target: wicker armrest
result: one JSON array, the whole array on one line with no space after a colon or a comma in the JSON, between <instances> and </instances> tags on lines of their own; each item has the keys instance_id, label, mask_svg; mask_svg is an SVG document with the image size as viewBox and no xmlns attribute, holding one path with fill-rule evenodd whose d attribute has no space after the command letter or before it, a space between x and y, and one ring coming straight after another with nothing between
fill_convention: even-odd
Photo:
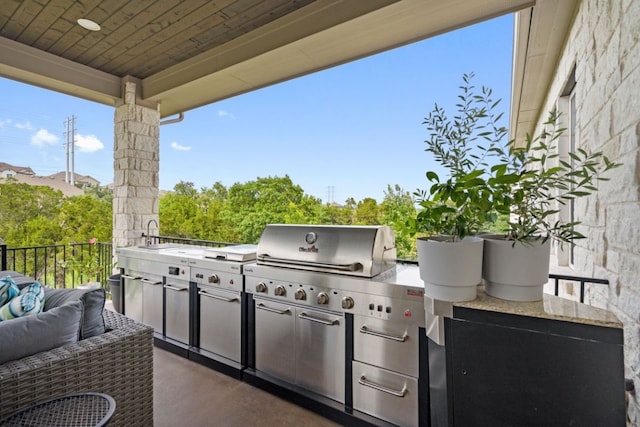
<instances>
[{"instance_id":1,"label":"wicker armrest","mask_svg":"<svg viewBox=\"0 0 640 427\"><path fill-rule=\"evenodd\" d=\"M103 315L107 329L104 334L0 365L0 416L4 416L35 403L65 394L89 391L106 393L116 400L116 412L109 425L114 426L148 426L153 424L153 329L109 310L104 310Z\"/></svg>"}]
</instances>

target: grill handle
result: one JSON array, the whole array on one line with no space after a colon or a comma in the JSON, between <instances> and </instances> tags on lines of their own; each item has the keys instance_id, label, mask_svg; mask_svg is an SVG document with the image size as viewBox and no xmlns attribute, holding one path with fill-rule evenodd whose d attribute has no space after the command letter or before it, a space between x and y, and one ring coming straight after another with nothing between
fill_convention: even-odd
<instances>
[{"instance_id":1,"label":"grill handle","mask_svg":"<svg viewBox=\"0 0 640 427\"><path fill-rule=\"evenodd\" d=\"M143 279L142 277L141 282L144 283L152 285L161 285L162 283L162 281L156 281L144 278Z\"/></svg>"},{"instance_id":2,"label":"grill handle","mask_svg":"<svg viewBox=\"0 0 640 427\"><path fill-rule=\"evenodd\" d=\"M164 288L172 290L179 292L183 292L188 291L188 288L183 288L175 286L169 284L166 284L165 283Z\"/></svg>"},{"instance_id":3,"label":"grill handle","mask_svg":"<svg viewBox=\"0 0 640 427\"><path fill-rule=\"evenodd\" d=\"M363 265L361 263L357 262L346 264L336 264L307 261L300 261L292 259L278 258L270 256L266 254L261 254L257 256L257 260L261 262L270 263L277 265L312 266L318 268L323 268L332 269L338 271L358 271L363 269Z\"/></svg>"},{"instance_id":4,"label":"grill handle","mask_svg":"<svg viewBox=\"0 0 640 427\"><path fill-rule=\"evenodd\" d=\"M235 297L231 298L227 298L207 293L208 292L203 291L199 291L197 295L203 296L214 299L219 300L226 302L234 302L239 300Z\"/></svg>"},{"instance_id":5,"label":"grill handle","mask_svg":"<svg viewBox=\"0 0 640 427\"><path fill-rule=\"evenodd\" d=\"M363 325L360 329L360 333L367 334L383 338L400 342L405 342L409 336L406 332L402 335L401 336L385 334L385 333L369 330L366 325Z\"/></svg>"},{"instance_id":6,"label":"grill handle","mask_svg":"<svg viewBox=\"0 0 640 427\"><path fill-rule=\"evenodd\" d=\"M299 314L299 318L315 322L326 325L331 326L335 325L339 323L338 319L333 320L329 320L321 319L310 316L303 312Z\"/></svg>"},{"instance_id":7,"label":"grill handle","mask_svg":"<svg viewBox=\"0 0 640 427\"><path fill-rule=\"evenodd\" d=\"M142 278L142 276L135 276L124 274L121 276L125 279L136 280L141 280Z\"/></svg>"},{"instance_id":8,"label":"grill handle","mask_svg":"<svg viewBox=\"0 0 640 427\"><path fill-rule=\"evenodd\" d=\"M278 314L286 314L290 313L290 309L288 309L280 310L268 307L261 303L260 303L256 305L256 308L267 311L272 312Z\"/></svg>"},{"instance_id":9,"label":"grill handle","mask_svg":"<svg viewBox=\"0 0 640 427\"><path fill-rule=\"evenodd\" d=\"M399 391L379 384L369 381L363 374L358 381L361 385L372 388L379 391L403 398L407 394L407 389L406 385Z\"/></svg>"}]
</instances>

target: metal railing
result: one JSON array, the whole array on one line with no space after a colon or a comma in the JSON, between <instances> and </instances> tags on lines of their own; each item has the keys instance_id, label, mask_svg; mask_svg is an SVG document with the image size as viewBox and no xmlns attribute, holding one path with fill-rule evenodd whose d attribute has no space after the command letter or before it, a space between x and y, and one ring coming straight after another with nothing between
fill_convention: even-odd
<instances>
[{"instance_id":1,"label":"metal railing","mask_svg":"<svg viewBox=\"0 0 640 427\"><path fill-rule=\"evenodd\" d=\"M86 243L74 243L66 245L60 244L10 248L5 244L0 244L0 270L12 270L38 280L43 285L56 288L74 287L87 282L100 282L102 287L106 287L108 278L112 271L113 266L112 257L112 244L98 242L94 244ZM97 259L99 271L90 277L71 268L65 267L65 262L73 258L81 262L93 257Z\"/></svg>"},{"instance_id":2,"label":"metal railing","mask_svg":"<svg viewBox=\"0 0 640 427\"><path fill-rule=\"evenodd\" d=\"M549 274L549 278L554 282L554 293L557 297L559 295L560 285L560 281L569 282L577 282L580 284L579 301L580 303L584 303L586 287L587 284L592 284L609 285L609 280L607 279L592 278L576 276L555 274Z\"/></svg>"},{"instance_id":3,"label":"metal railing","mask_svg":"<svg viewBox=\"0 0 640 427\"><path fill-rule=\"evenodd\" d=\"M173 243L182 244L203 246L210 247L222 247L234 245L238 245L239 243L226 242L206 240L175 237L154 235L146 235L144 232L142 235L143 238L149 238L152 244Z\"/></svg>"},{"instance_id":4,"label":"metal railing","mask_svg":"<svg viewBox=\"0 0 640 427\"><path fill-rule=\"evenodd\" d=\"M46 286L57 287L74 287L94 278L85 277L63 267L63 263L71 256L81 259L97 255L101 266L100 271L95 279L104 287L113 268L111 243L97 243L93 245L89 243L77 243L69 245L50 245L14 248L8 248L6 244L0 244L0 270L12 270L34 278ZM561 283L579 283L579 302L584 303L587 284L609 285L609 280L605 279L555 274L550 274L549 279L554 283L554 295L559 296ZM154 235L144 236L148 237L153 244L172 243L213 247L221 247L239 244L235 243ZM399 262L418 265L416 260L397 260Z\"/></svg>"}]
</instances>

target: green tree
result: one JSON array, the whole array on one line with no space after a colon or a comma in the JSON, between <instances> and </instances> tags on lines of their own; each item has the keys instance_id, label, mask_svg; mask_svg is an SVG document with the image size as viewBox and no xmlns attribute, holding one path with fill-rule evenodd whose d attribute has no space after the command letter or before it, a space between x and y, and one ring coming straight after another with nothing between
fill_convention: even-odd
<instances>
[{"instance_id":1,"label":"green tree","mask_svg":"<svg viewBox=\"0 0 640 427\"><path fill-rule=\"evenodd\" d=\"M233 226L228 228L233 231L232 235L228 236L228 240L245 243L257 243L266 224L273 223L286 223L292 205L299 206L305 196L301 187L293 184L289 176L281 177L258 178L254 181L250 181L244 184L236 183L231 186L222 210L221 216L226 223Z\"/></svg>"},{"instance_id":2,"label":"green tree","mask_svg":"<svg viewBox=\"0 0 640 427\"><path fill-rule=\"evenodd\" d=\"M10 246L27 246L32 244L32 239L29 237L35 227L38 231L38 235L45 236L51 233L42 231L52 227L51 223L54 223L57 219L63 197L62 193L47 186L33 186L18 182L10 178L4 183L0 184L0 239ZM48 241L37 243L56 243Z\"/></svg>"},{"instance_id":3,"label":"green tree","mask_svg":"<svg viewBox=\"0 0 640 427\"><path fill-rule=\"evenodd\" d=\"M376 200L372 198L366 198L361 201L357 203L357 206L355 210L355 219L354 223L361 225L375 225L380 224L380 217L379 212L378 205Z\"/></svg>"},{"instance_id":4,"label":"green tree","mask_svg":"<svg viewBox=\"0 0 640 427\"><path fill-rule=\"evenodd\" d=\"M181 181L174 186L174 191L166 194L159 199L159 209L160 231L162 235L189 238L200 238L202 224L197 222L201 216L202 210L198 200L199 193L191 182L185 182Z\"/></svg>"},{"instance_id":5,"label":"green tree","mask_svg":"<svg viewBox=\"0 0 640 427\"><path fill-rule=\"evenodd\" d=\"M113 214L111 202L88 195L68 197L64 199L58 217L61 233L61 238L57 243L83 243L95 238L99 242L110 242L112 239L112 222Z\"/></svg>"},{"instance_id":6,"label":"green tree","mask_svg":"<svg viewBox=\"0 0 640 427\"><path fill-rule=\"evenodd\" d=\"M409 192L403 190L398 184L392 188L389 184L384 194L384 199L380 206L382 223L391 226L394 230L397 252L397 257L401 259L414 259L417 257L415 240L404 225L407 219L416 216L415 201Z\"/></svg>"}]
</instances>

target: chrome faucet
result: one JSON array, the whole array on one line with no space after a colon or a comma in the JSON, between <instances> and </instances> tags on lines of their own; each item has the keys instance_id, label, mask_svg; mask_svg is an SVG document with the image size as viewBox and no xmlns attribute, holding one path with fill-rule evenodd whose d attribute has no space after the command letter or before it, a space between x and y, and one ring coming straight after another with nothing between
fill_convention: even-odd
<instances>
[{"instance_id":1,"label":"chrome faucet","mask_svg":"<svg viewBox=\"0 0 640 427\"><path fill-rule=\"evenodd\" d=\"M156 228L159 228L158 222L154 219L150 219L147 224L147 230L146 237L147 237L145 245L147 246L147 247L151 245L150 228L150 226L152 222L155 223Z\"/></svg>"}]
</instances>

